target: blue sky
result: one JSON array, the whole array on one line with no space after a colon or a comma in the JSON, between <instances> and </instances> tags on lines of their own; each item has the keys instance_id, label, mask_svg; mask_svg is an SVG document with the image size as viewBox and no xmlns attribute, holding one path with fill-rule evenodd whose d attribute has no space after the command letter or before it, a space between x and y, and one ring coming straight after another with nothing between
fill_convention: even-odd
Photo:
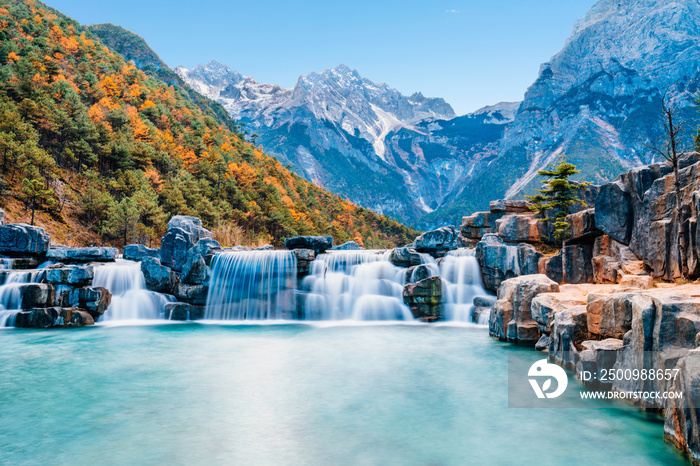
<instances>
[{"instance_id":1,"label":"blue sky","mask_svg":"<svg viewBox=\"0 0 700 466\"><path fill-rule=\"evenodd\" d=\"M189 68L213 59L257 80L292 87L299 76L343 63L375 82L384 82L406 94L420 91L427 96L445 98L459 115L499 101L520 101L526 89L537 77L539 67L562 47L574 23L594 4L595 0L423 0L291 1L275 0L249 1L122 0L118 1L48 0L48 4L84 24L111 22L120 25L142 36L171 68L181 64Z\"/></svg>"}]
</instances>

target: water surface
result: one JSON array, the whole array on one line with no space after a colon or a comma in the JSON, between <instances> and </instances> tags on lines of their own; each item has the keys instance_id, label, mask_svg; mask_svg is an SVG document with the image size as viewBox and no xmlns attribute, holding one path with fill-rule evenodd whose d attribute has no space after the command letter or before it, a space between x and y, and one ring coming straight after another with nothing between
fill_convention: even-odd
<instances>
[{"instance_id":1,"label":"water surface","mask_svg":"<svg viewBox=\"0 0 700 466\"><path fill-rule=\"evenodd\" d=\"M543 354L492 340L482 328L418 325L315 326L303 325L206 325L193 323L143 326L101 327L54 331L8 329L0 331L0 462L6 464L121 464L352 465L573 464L684 464L684 460L663 441L663 422L633 410L603 409L508 409L507 404L507 353L535 362Z\"/></svg>"}]
</instances>

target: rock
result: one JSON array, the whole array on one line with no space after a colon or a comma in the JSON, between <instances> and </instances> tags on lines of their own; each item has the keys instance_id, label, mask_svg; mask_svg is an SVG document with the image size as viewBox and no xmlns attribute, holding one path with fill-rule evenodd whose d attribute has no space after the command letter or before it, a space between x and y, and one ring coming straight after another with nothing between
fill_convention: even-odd
<instances>
[{"instance_id":1,"label":"rock","mask_svg":"<svg viewBox=\"0 0 700 466\"><path fill-rule=\"evenodd\" d=\"M588 295L587 314L587 323L588 331L594 335L598 335L608 338L622 338L631 328L633 311L632 304L639 295L622 293L608 294L602 294L592 293Z\"/></svg>"},{"instance_id":2,"label":"rock","mask_svg":"<svg viewBox=\"0 0 700 466\"><path fill-rule=\"evenodd\" d=\"M550 358L557 363L569 369L574 369L578 360L578 351L574 343L583 335L587 334L586 311L586 305L580 305L569 309L565 309L555 314L551 326L549 353Z\"/></svg>"},{"instance_id":3,"label":"rock","mask_svg":"<svg viewBox=\"0 0 700 466\"><path fill-rule=\"evenodd\" d=\"M548 257L543 259L544 267L543 267L545 275L557 283L564 283L563 259L562 256L563 252L561 249L556 255Z\"/></svg>"},{"instance_id":4,"label":"rock","mask_svg":"<svg viewBox=\"0 0 700 466\"><path fill-rule=\"evenodd\" d=\"M160 250L156 248L149 248L144 245L140 244L131 244L124 247L123 252L123 258L129 260L136 261L140 261L146 257L154 257L159 258L160 254Z\"/></svg>"},{"instance_id":5,"label":"rock","mask_svg":"<svg viewBox=\"0 0 700 466\"><path fill-rule=\"evenodd\" d=\"M551 293L543 293L536 296L532 301L531 308L531 312L533 320L538 323L542 332L549 334L551 325L556 314L565 310L586 304L586 299L583 295L561 292Z\"/></svg>"},{"instance_id":6,"label":"rock","mask_svg":"<svg viewBox=\"0 0 700 466\"><path fill-rule=\"evenodd\" d=\"M530 202L525 200L509 200L501 199L503 200L490 201L489 208L490 212L495 213L509 213L530 212Z\"/></svg>"},{"instance_id":7,"label":"rock","mask_svg":"<svg viewBox=\"0 0 700 466\"><path fill-rule=\"evenodd\" d=\"M209 276L208 268L203 256L199 254L192 254L188 253L188 258L182 270L182 282L189 284L201 284L208 280Z\"/></svg>"},{"instance_id":8,"label":"rock","mask_svg":"<svg viewBox=\"0 0 700 466\"><path fill-rule=\"evenodd\" d=\"M364 248L360 246L357 242L353 241L347 241L341 245L332 247L331 250L363 250Z\"/></svg>"},{"instance_id":9,"label":"rock","mask_svg":"<svg viewBox=\"0 0 700 466\"><path fill-rule=\"evenodd\" d=\"M623 346L623 341L619 339L610 338L600 341L584 341L582 344L583 350L579 353L576 368L577 375L585 371L594 374L600 374L602 370L609 371L613 368L616 362L618 350ZM589 380L581 380L585 385L599 387L611 387L612 381L603 382L592 378Z\"/></svg>"},{"instance_id":10,"label":"rock","mask_svg":"<svg viewBox=\"0 0 700 466\"><path fill-rule=\"evenodd\" d=\"M443 286L441 277L433 276L405 286L403 292L404 303L409 306L415 318L435 320L439 320L443 318L444 307L443 304Z\"/></svg>"},{"instance_id":11,"label":"rock","mask_svg":"<svg viewBox=\"0 0 700 466\"><path fill-rule=\"evenodd\" d=\"M427 265L423 264L421 265L409 267L406 271L406 283L415 283L430 277L432 274L431 269Z\"/></svg>"},{"instance_id":12,"label":"rock","mask_svg":"<svg viewBox=\"0 0 700 466\"><path fill-rule=\"evenodd\" d=\"M175 229L179 229L189 233L191 236L193 244L203 238L213 238L212 232L203 227L200 219L195 217L178 215L172 217L168 223L168 230Z\"/></svg>"},{"instance_id":13,"label":"rock","mask_svg":"<svg viewBox=\"0 0 700 466\"><path fill-rule=\"evenodd\" d=\"M43 255L49 250L50 238L43 228L22 224L5 224L0 227L0 254L8 256L37 255Z\"/></svg>"},{"instance_id":14,"label":"rock","mask_svg":"<svg viewBox=\"0 0 700 466\"><path fill-rule=\"evenodd\" d=\"M476 307L486 308L490 308L495 304L497 300L496 297L490 296L476 296L473 301L473 305Z\"/></svg>"},{"instance_id":15,"label":"rock","mask_svg":"<svg viewBox=\"0 0 700 466\"><path fill-rule=\"evenodd\" d=\"M115 260L118 254L118 249L111 247L97 247L75 248L59 247L61 248L50 248L45 256L49 260L66 263L106 262L111 262Z\"/></svg>"},{"instance_id":16,"label":"rock","mask_svg":"<svg viewBox=\"0 0 700 466\"><path fill-rule=\"evenodd\" d=\"M316 256L316 252L311 249L294 249L293 252L296 257L297 263L297 277L300 278L304 277L310 273L311 263L315 260Z\"/></svg>"},{"instance_id":17,"label":"rock","mask_svg":"<svg viewBox=\"0 0 700 466\"><path fill-rule=\"evenodd\" d=\"M285 248L290 250L299 249L312 249L318 254L322 253L329 249L333 246L333 238L330 236L297 236L285 240Z\"/></svg>"},{"instance_id":18,"label":"rock","mask_svg":"<svg viewBox=\"0 0 700 466\"><path fill-rule=\"evenodd\" d=\"M111 293L106 289L102 287L86 287L78 289L78 305L80 308L85 310L95 319L102 315L108 308L111 302Z\"/></svg>"},{"instance_id":19,"label":"rock","mask_svg":"<svg viewBox=\"0 0 700 466\"><path fill-rule=\"evenodd\" d=\"M498 234L505 242L512 243L518 243L522 242L535 243L540 242L545 232L545 227L543 223L536 219L533 213L515 214L507 215L495 222Z\"/></svg>"},{"instance_id":20,"label":"rock","mask_svg":"<svg viewBox=\"0 0 700 466\"><path fill-rule=\"evenodd\" d=\"M686 356L680 359L677 364L678 376L673 379L669 386L670 390L683 393L683 397L678 399L668 399L665 406L664 433L665 439L690 457L695 465L700 463L700 425L698 415L700 411L700 349L695 349L688 352Z\"/></svg>"},{"instance_id":21,"label":"rock","mask_svg":"<svg viewBox=\"0 0 700 466\"><path fill-rule=\"evenodd\" d=\"M651 276L647 275L622 275L620 282L620 290L645 289L649 289L653 287L653 280Z\"/></svg>"},{"instance_id":22,"label":"rock","mask_svg":"<svg viewBox=\"0 0 700 466\"><path fill-rule=\"evenodd\" d=\"M559 285L543 275L537 274L535 275L527 275L509 279L503 282L498 291L498 300L491 310L489 322L489 331L491 335L505 341L512 341L533 344L539 340L540 334L537 324L532 318L531 309L532 301L538 294L559 291Z\"/></svg>"},{"instance_id":23,"label":"rock","mask_svg":"<svg viewBox=\"0 0 700 466\"><path fill-rule=\"evenodd\" d=\"M204 259L206 264L210 265L213 258L216 254L223 251L220 245L217 241L210 238L202 238L189 250L187 251L188 261L190 256L201 255ZM264 247L258 249L263 250Z\"/></svg>"},{"instance_id":24,"label":"rock","mask_svg":"<svg viewBox=\"0 0 700 466\"><path fill-rule=\"evenodd\" d=\"M195 240L193 235L187 231L180 228L173 227L168 229L161 241L161 254L160 263L178 272L181 271L187 259L187 252L193 247Z\"/></svg>"},{"instance_id":25,"label":"rock","mask_svg":"<svg viewBox=\"0 0 700 466\"><path fill-rule=\"evenodd\" d=\"M485 288L495 292L504 280L522 275L538 274L539 270L539 262L543 255L535 250L533 246L524 244L514 245L506 245L498 235L488 234L476 245L476 256L481 268L483 282Z\"/></svg>"},{"instance_id":26,"label":"rock","mask_svg":"<svg viewBox=\"0 0 700 466\"><path fill-rule=\"evenodd\" d=\"M456 228L452 226L446 226L425 233L416 238L414 242L414 248L419 252L424 252L438 257L443 255L448 251L453 250L458 248L458 232Z\"/></svg>"},{"instance_id":27,"label":"rock","mask_svg":"<svg viewBox=\"0 0 700 466\"><path fill-rule=\"evenodd\" d=\"M18 298L16 303L19 309L44 308L53 305L55 299L52 285L44 283L22 283L12 285L17 291Z\"/></svg>"},{"instance_id":28,"label":"rock","mask_svg":"<svg viewBox=\"0 0 700 466\"><path fill-rule=\"evenodd\" d=\"M49 307L50 308L37 308L26 311L19 312L16 316L15 321L15 326L22 328L40 328L63 327L78 327L88 325L94 325L94 318L88 313L75 308L71 308Z\"/></svg>"},{"instance_id":29,"label":"rock","mask_svg":"<svg viewBox=\"0 0 700 466\"><path fill-rule=\"evenodd\" d=\"M540 338L535 345L535 349L539 351L544 351L548 349L550 344L550 337L547 335L542 334Z\"/></svg>"},{"instance_id":30,"label":"rock","mask_svg":"<svg viewBox=\"0 0 700 466\"><path fill-rule=\"evenodd\" d=\"M51 268L46 270L45 277L46 282L53 284L58 284L80 286L90 285L94 277L94 269L92 265L70 265L57 268Z\"/></svg>"},{"instance_id":31,"label":"rock","mask_svg":"<svg viewBox=\"0 0 700 466\"><path fill-rule=\"evenodd\" d=\"M464 240L480 240L484 235L496 232L496 221L506 215L505 213L477 212L469 216L463 217L460 235Z\"/></svg>"},{"instance_id":32,"label":"rock","mask_svg":"<svg viewBox=\"0 0 700 466\"><path fill-rule=\"evenodd\" d=\"M571 214L566 217L566 221L571 225L568 241L577 241L586 240L604 234L596 227L595 220L595 209L587 209L576 213Z\"/></svg>"},{"instance_id":33,"label":"rock","mask_svg":"<svg viewBox=\"0 0 700 466\"><path fill-rule=\"evenodd\" d=\"M183 283L177 283L174 288L174 294L177 299L192 304L201 305L205 305L209 288L208 285L191 285Z\"/></svg>"},{"instance_id":34,"label":"rock","mask_svg":"<svg viewBox=\"0 0 700 466\"><path fill-rule=\"evenodd\" d=\"M141 269L144 275L147 288L152 291L171 294L175 280L174 274L171 269L161 264L159 259L152 257L146 257L141 262Z\"/></svg>"},{"instance_id":35,"label":"rock","mask_svg":"<svg viewBox=\"0 0 700 466\"><path fill-rule=\"evenodd\" d=\"M637 275L644 275L647 273L643 261L639 260L629 247L617 242L607 235L603 235L596 238L594 243L592 264L594 282L599 283L618 283L624 274Z\"/></svg>"},{"instance_id":36,"label":"rock","mask_svg":"<svg viewBox=\"0 0 700 466\"><path fill-rule=\"evenodd\" d=\"M613 182L604 184L600 188L595 203L595 214L596 226L607 235L619 242L625 244L629 244L633 223L632 211L630 194L625 188L622 180L619 178Z\"/></svg>"},{"instance_id":37,"label":"rock","mask_svg":"<svg viewBox=\"0 0 700 466\"><path fill-rule=\"evenodd\" d=\"M592 248L591 244L580 243L565 246L563 249L563 268L564 274L563 278L566 283L578 284L583 283L593 283Z\"/></svg>"},{"instance_id":38,"label":"rock","mask_svg":"<svg viewBox=\"0 0 700 466\"><path fill-rule=\"evenodd\" d=\"M165 318L171 320L182 321L203 319L205 310L204 306L199 306L186 303L181 303L178 302L166 304L164 308Z\"/></svg>"},{"instance_id":39,"label":"rock","mask_svg":"<svg viewBox=\"0 0 700 466\"><path fill-rule=\"evenodd\" d=\"M413 249L406 247L401 248L396 248L391 251L390 258L390 262L394 265L400 267L408 267L420 265L422 261L420 255Z\"/></svg>"},{"instance_id":40,"label":"rock","mask_svg":"<svg viewBox=\"0 0 700 466\"><path fill-rule=\"evenodd\" d=\"M653 338L653 351L661 351L672 346L684 348L695 348L697 344L695 336L700 332L700 328L696 328L697 322L696 316L700 316L700 297L692 297L685 295L678 295L672 292L669 294L651 293L656 313Z\"/></svg>"},{"instance_id":41,"label":"rock","mask_svg":"<svg viewBox=\"0 0 700 466\"><path fill-rule=\"evenodd\" d=\"M5 225L5 213L3 209L0 209L0 226Z\"/></svg>"}]
</instances>

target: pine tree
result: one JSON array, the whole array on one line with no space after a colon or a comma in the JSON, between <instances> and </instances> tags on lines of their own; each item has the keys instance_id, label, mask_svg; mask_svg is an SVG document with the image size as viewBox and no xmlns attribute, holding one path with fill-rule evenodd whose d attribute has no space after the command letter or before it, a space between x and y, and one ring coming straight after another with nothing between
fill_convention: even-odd
<instances>
[{"instance_id":1,"label":"pine tree","mask_svg":"<svg viewBox=\"0 0 700 466\"><path fill-rule=\"evenodd\" d=\"M538 175L545 177L542 181L543 188L536 190L539 194L525 197L532 202L530 210L539 213L541 217L540 221L545 222L549 228L550 222L554 229L553 234L554 240L563 244L570 232L570 225L565 219L571 212L571 207L577 204L586 206L585 202L578 197L579 188L590 186L591 182L573 182L568 179L579 172L574 164L567 162L564 155L559 155L559 163L550 165L547 169L538 171Z\"/></svg>"},{"instance_id":2,"label":"pine tree","mask_svg":"<svg viewBox=\"0 0 700 466\"><path fill-rule=\"evenodd\" d=\"M22 181L22 191L27 209L31 210L31 219L30 224L34 226L35 211L43 206L50 206L54 204L54 191L51 189L46 189L44 183L40 180L36 179L24 178Z\"/></svg>"}]
</instances>

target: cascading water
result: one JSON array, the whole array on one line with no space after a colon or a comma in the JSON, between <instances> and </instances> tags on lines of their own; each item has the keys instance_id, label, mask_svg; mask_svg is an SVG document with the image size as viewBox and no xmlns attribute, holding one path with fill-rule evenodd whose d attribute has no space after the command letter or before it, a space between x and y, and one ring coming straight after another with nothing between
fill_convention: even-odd
<instances>
[{"instance_id":1,"label":"cascading water","mask_svg":"<svg viewBox=\"0 0 700 466\"><path fill-rule=\"evenodd\" d=\"M22 270L14 271L3 272L3 282L0 286L0 327L9 327L14 326L14 318L20 309L21 303L21 294L19 288L20 284L33 283L37 283L42 270L32 270L26 271Z\"/></svg>"},{"instance_id":2,"label":"cascading water","mask_svg":"<svg viewBox=\"0 0 700 466\"><path fill-rule=\"evenodd\" d=\"M296 299L297 277L297 265L296 256L290 251L242 251L220 253L213 259L212 274L204 318L212 320L248 320L293 319L297 318Z\"/></svg>"},{"instance_id":3,"label":"cascading water","mask_svg":"<svg viewBox=\"0 0 700 466\"><path fill-rule=\"evenodd\" d=\"M109 290L112 295L110 306L102 317L103 321L145 319L159 319L163 318L165 304L174 300L172 297L147 290L144 276L141 270L141 263L132 261L119 259L116 262L95 266L94 273L93 286L103 287Z\"/></svg>"},{"instance_id":4,"label":"cascading water","mask_svg":"<svg viewBox=\"0 0 700 466\"><path fill-rule=\"evenodd\" d=\"M473 313L474 309L473 301L476 296L489 296L488 292L483 288L480 268L473 249L459 249L450 252L443 258L440 267L440 272L447 291L445 310L445 320L456 321L473 322ZM479 325L489 323L479 321Z\"/></svg>"},{"instance_id":5,"label":"cascading water","mask_svg":"<svg viewBox=\"0 0 700 466\"><path fill-rule=\"evenodd\" d=\"M359 251L330 251L317 257L313 263L310 275L304 279L303 288L305 293L302 319L307 320L414 320L410 310L403 302L402 293L405 282L405 270L395 266L389 260L390 253L380 251L363 250Z\"/></svg>"}]
</instances>

